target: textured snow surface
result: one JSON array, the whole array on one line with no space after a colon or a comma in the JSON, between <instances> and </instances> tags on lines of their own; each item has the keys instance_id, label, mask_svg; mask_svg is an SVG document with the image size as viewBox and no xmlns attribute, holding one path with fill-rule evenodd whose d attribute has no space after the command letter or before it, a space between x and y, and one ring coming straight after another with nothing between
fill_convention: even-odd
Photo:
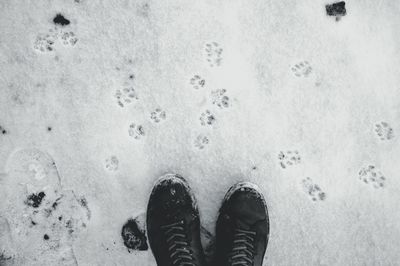
<instances>
[{"instance_id":1,"label":"textured snow surface","mask_svg":"<svg viewBox=\"0 0 400 266\"><path fill-rule=\"evenodd\" d=\"M249 181L257 184L265 196L270 217L270 238L264 265L398 265L400 260L400 161L400 1L346 1L346 13L337 17L327 15L326 5L333 2L309 0L299 1L245 0L169 1L103 1L85 0L23 1L1 0L0 7L0 265L155 265L151 251L128 250L121 236L122 227L130 220L143 221L149 194L155 181L165 173L177 173L186 179L196 196L203 226L202 233L205 241L212 242L218 209L227 190L237 181Z\"/></svg>"}]
</instances>

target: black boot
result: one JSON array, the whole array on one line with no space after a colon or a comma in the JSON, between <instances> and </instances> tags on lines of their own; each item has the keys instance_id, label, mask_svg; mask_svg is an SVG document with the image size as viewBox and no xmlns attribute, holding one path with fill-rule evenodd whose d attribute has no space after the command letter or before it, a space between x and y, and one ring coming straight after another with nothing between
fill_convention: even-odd
<instances>
[{"instance_id":1,"label":"black boot","mask_svg":"<svg viewBox=\"0 0 400 266\"><path fill-rule=\"evenodd\" d=\"M216 254L215 265L222 266L232 265L243 266L261 266L267 246L269 234L269 221L266 203L263 196L255 185L245 182L236 184L230 188L225 197L218 217L216 229Z\"/></svg>"},{"instance_id":2,"label":"black boot","mask_svg":"<svg viewBox=\"0 0 400 266\"><path fill-rule=\"evenodd\" d=\"M185 265L192 266L204 266L204 255L200 240L200 225L199 214L194 196L185 180L180 176L169 174L159 179L153 189L149 201L147 211L147 227L149 242L153 253L157 262L158 266L181 266Z\"/></svg>"}]
</instances>

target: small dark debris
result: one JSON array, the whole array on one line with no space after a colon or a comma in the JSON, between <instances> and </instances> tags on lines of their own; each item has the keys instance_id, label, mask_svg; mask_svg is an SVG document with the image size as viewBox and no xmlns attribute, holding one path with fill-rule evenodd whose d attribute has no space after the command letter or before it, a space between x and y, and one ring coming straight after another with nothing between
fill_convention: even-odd
<instances>
[{"instance_id":1,"label":"small dark debris","mask_svg":"<svg viewBox=\"0 0 400 266\"><path fill-rule=\"evenodd\" d=\"M38 224L34 221L32 220L31 220L31 224L34 225Z\"/></svg>"},{"instance_id":2,"label":"small dark debris","mask_svg":"<svg viewBox=\"0 0 400 266\"><path fill-rule=\"evenodd\" d=\"M59 216L58 219L60 222L62 220L62 216Z\"/></svg>"},{"instance_id":3,"label":"small dark debris","mask_svg":"<svg viewBox=\"0 0 400 266\"><path fill-rule=\"evenodd\" d=\"M48 127L47 129L49 132L52 131L52 127Z\"/></svg>"},{"instance_id":4,"label":"small dark debris","mask_svg":"<svg viewBox=\"0 0 400 266\"><path fill-rule=\"evenodd\" d=\"M26 201L25 202L27 205L32 207L37 208L39 207L42 201L45 196L45 193L43 192L39 192L38 194L32 193L34 194L29 195Z\"/></svg>"},{"instance_id":5,"label":"small dark debris","mask_svg":"<svg viewBox=\"0 0 400 266\"><path fill-rule=\"evenodd\" d=\"M49 240L49 236L46 234L43 236L44 240Z\"/></svg>"},{"instance_id":6,"label":"small dark debris","mask_svg":"<svg viewBox=\"0 0 400 266\"><path fill-rule=\"evenodd\" d=\"M0 130L3 135L7 134L7 130L5 129L1 126L0 125Z\"/></svg>"},{"instance_id":7,"label":"small dark debris","mask_svg":"<svg viewBox=\"0 0 400 266\"><path fill-rule=\"evenodd\" d=\"M326 8L327 15L332 16L336 16L336 20L339 20L341 16L345 16L346 14L345 2L343 1L339 2L337 2L332 4L328 4L325 6Z\"/></svg>"},{"instance_id":8,"label":"small dark debris","mask_svg":"<svg viewBox=\"0 0 400 266\"><path fill-rule=\"evenodd\" d=\"M59 203L55 202L52 204L52 208L55 210L57 208L58 204Z\"/></svg>"},{"instance_id":9,"label":"small dark debris","mask_svg":"<svg viewBox=\"0 0 400 266\"><path fill-rule=\"evenodd\" d=\"M63 16L63 15L59 13L54 17L53 22L56 24L58 24L62 26L65 26L70 24L70 21Z\"/></svg>"},{"instance_id":10,"label":"small dark debris","mask_svg":"<svg viewBox=\"0 0 400 266\"><path fill-rule=\"evenodd\" d=\"M131 80L134 79L135 76L132 74L129 76L129 80L130 78Z\"/></svg>"},{"instance_id":11,"label":"small dark debris","mask_svg":"<svg viewBox=\"0 0 400 266\"><path fill-rule=\"evenodd\" d=\"M121 235L124 241L124 245L128 248L129 253L130 249L143 251L144 250L148 250L147 238L146 237L144 228L143 230L139 229L139 227L136 220L132 219L129 219L123 226L122 228Z\"/></svg>"}]
</instances>

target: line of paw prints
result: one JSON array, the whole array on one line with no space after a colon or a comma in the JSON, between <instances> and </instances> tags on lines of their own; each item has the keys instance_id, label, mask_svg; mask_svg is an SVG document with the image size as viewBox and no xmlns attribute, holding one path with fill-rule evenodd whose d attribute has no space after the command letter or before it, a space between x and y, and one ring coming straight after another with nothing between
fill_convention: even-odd
<instances>
[{"instance_id":1,"label":"line of paw prints","mask_svg":"<svg viewBox=\"0 0 400 266\"><path fill-rule=\"evenodd\" d=\"M67 47L71 47L75 46L78 41L78 39L73 31L66 31L62 29L60 29L56 27L55 29L51 29L46 33L41 33L36 36L33 46L33 48L37 51L42 53L51 52L55 50L55 46L57 41L58 41Z\"/></svg>"},{"instance_id":2,"label":"line of paw prints","mask_svg":"<svg viewBox=\"0 0 400 266\"><path fill-rule=\"evenodd\" d=\"M363 167L361 168L358 175L359 175L359 180L360 180L366 184L370 184L375 188L383 188L385 183L386 178L385 177L376 167L372 165L367 165L369 166Z\"/></svg>"},{"instance_id":3,"label":"line of paw prints","mask_svg":"<svg viewBox=\"0 0 400 266\"><path fill-rule=\"evenodd\" d=\"M114 155L112 155L112 156L106 159L105 162L105 168L110 171L113 172L113 171L117 171L119 166L119 162L118 158Z\"/></svg>"},{"instance_id":4,"label":"line of paw prints","mask_svg":"<svg viewBox=\"0 0 400 266\"><path fill-rule=\"evenodd\" d=\"M141 139L145 134L145 132L143 126L139 124L133 123L132 122L129 126L128 132L129 136L137 140Z\"/></svg>"},{"instance_id":5,"label":"line of paw prints","mask_svg":"<svg viewBox=\"0 0 400 266\"><path fill-rule=\"evenodd\" d=\"M213 125L216 120L214 115L212 114L210 110L206 110L202 113L201 114L199 120L200 120L200 124L203 126L209 125Z\"/></svg>"},{"instance_id":6,"label":"line of paw prints","mask_svg":"<svg viewBox=\"0 0 400 266\"><path fill-rule=\"evenodd\" d=\"M380 138L382 140L391 140L394 136L393 130L387 122L382 122L375 124L375 131L379 139Z\"/></svg>"},{"instance_id":7,"label":"line of paw prints","mask_svg":"<svg viewBox=\"0 0 400 266\"><path fill-rule=\"evenodd\" d=\"M163 110L159 108L156 108L155 110L150 113L150 118L153 122L157 123L161 122L161 121L166 119L166 112Z\"/></svg>"},{"instance_id":8,"label":"line of paw prints","mask_svg":"<svg viewBox=\"0 0 400 266\"><path fill-rule=\"evenodd\" d=\"M195 75L190 79L190 83L193 88L197 90L204 87L205 85L205 79L203 78L199 75Z\"/></svg>"},{"instance_id":9,"label":"line of paw prints","mask_svg":"<svg viewBox=\"0 0 400 266\"><path fill-rule=\"evenodd\" d=\"M134 86L130 86L122 89L117 89L114 96L115 96L116 99L119 106L122 107L126 106L126 105L130 104L134 101L139 99L136 90L132 87Z\"/></svg>"},{"instance_id":10,"label":"line of paw prints","mask_svg":"<svg viewBox=\"0 0 400 266\"><path fill-rule=\"evenodd\" d=\"M298 151L297 150L291 151L290 150L285 152L284 151L280 151L279 155L278 153L278 158L280 166L284 169L290 166L298 164L301 162L301 157Z\"/></svg>"},{"instance_id":11,"label":"line of paw prints","mask_svg":"<svg viewBox=\"0 0 400 266\"><path fill-rule=\"evenodd\" d=\"M203 134L199 134L194 140L194 147L200 150L204 149L209 143L209 138Z\"/></svg>"},{"instance_id":12,"label":"line of paw prints","mask_svg":"<svg viewBox=\"0 0 400 266\"><path fill-rule=\"evenodd\" d=\"M211 42L205 44L206 61L207 61L210 67L219 66L221 65L222 59L222 54L223 50L217 42Z\"/></svg>"},{"instance_id":13,"label":"line of paw prints","mask_svg":"<svg viewBox=\"0 0 400 266\"><path fill-rule=\"evenodd\" d=\"M302 187L305 193L307 193L311 200L314 201L322 201L326 199L326 193L316 184L313 181L309 176L301 181Z\"/></svg>"},{"instance_id":14,"label":"line of paw prints","mask_svg":"<svg viewBox=\"0 0 400 266\"><path fill-rule=\"evenodd\" d=\"M212 103L222 109L224 108L228 108L230 104L230 99L226 94L227 90L225 89L218 89L211 91L211 99Z\"/></svg>"},{"instance_id":15,"label":"line of paw prints","mask_svg":"<svg viewBox=\"0 0 400 266\"><path fill-rule=\"evenodd\" d=\"M311 72L312 72L312 68L309 63L308 61L302 61L296 64L291 67L291 70L295 76L300 77L308 77Z\"/></svg>"}]
</instances>

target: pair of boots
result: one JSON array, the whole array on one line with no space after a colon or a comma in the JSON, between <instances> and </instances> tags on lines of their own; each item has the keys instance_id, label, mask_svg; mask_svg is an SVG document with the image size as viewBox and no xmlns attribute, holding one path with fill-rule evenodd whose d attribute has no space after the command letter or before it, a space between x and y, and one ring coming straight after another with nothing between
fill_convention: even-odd
<instances>
[{"instance_id":1,"label":"pair of boots","mask_svg":"<svg viewBox=\"0 0 400 266\"><path fill-rule=\"evenodd\" d=\"M200 239L200 223L199 214L195 199L186 181L180 176L169 174L159 179L153 189L148 203L147 216L147 226L149 242L158 266L205 266L205 258ZM227 193L222 204L216 226L216 255L213 261L216 266L234 265L241 266L261 266L267 246L269 233L269 221L267 209L264 198L255 185L246 182L233 185Z\"/></svg>"}]
</instances>

